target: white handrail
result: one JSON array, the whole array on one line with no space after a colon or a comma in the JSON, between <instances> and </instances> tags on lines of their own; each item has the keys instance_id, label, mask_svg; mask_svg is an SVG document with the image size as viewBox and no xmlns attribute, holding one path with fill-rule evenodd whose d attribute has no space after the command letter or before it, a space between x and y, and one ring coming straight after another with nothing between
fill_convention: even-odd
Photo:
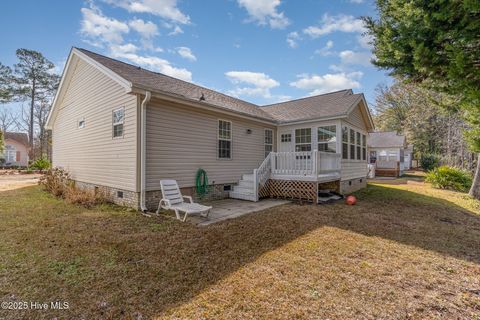
<instances>
[{"instance_id":1,"label":"white handrail","mask_svg":"<svg viewBox=\"0 0 480 320\"><path fill-rule=\"evenodd\" d=\"M259 197L259 188L260 186L264 186L270 177L271 171L271 158L272 152L270 152L259 167L258 169L254 169L254 193L256 196L256 201L258 201Z\"/></svg>"}]
</instances>

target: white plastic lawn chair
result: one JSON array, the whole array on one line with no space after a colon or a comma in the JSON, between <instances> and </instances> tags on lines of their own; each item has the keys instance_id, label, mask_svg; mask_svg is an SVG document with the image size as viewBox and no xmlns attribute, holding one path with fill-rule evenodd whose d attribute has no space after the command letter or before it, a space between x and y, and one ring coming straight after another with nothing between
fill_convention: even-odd
<instances>
[{"instance_id":1,"label":"white plastic lawn chair","mask_svg":"<svg viewBox=\"0 0 480 320\"><path fill-rule=\"evenodd\" d=\"M208 217L209 213L212 208L211 206L206 206L196 203L194 203L192 197L188 196L182 196L176 180L161 180L160 184L163 197L160 202L158 208L157 213L159 213L160 209L170 210L174 210L178 220L186 221L186 219L189 214L199 214L204 217ZM184 212L183 220L181 217L180 212ZM190 201L185 203L184 199L188 199Z\"/></svg>"}]
</instances>

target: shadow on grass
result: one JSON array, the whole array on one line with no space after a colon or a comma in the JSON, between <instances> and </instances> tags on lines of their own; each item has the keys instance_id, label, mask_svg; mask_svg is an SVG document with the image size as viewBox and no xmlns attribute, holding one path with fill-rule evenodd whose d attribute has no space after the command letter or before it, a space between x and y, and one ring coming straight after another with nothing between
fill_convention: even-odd
<instances>
[{"instance_id":1,"label":"shadow on grass","mask_svg":"<svg viewBox=\"0 0 480 320\"><path fill-rule=\"evenodd\" d=\"M480 264L480 217L440 199L375 185L357 193L360 202L355 206L347 206L342 203L322 206L287 205L201 228L160 217L152 219L144 218L138 215L93 217L76 214L50 217L46 214L44 219L62 225L56 229L36 229L36 237L45 241L55 240L59 244L54 255L72 260L81 255L86 267L96 274L91 280L78 287L46 287L51 291L60 290L68 293L75 302L75 307L68 311L77 317L98 317L121 318L139 311L145 316L158 315L187 302L209 286L219 281L240 268L254 261L262 254L280 247L320 227L330 226L369 236L379 237ZM48 256L49 250L40 242L31 242L31 246L42 255ZM31 228L15 233L1 235L22 238L22 232L32 232ZM97 300L108 301L107 307L98 308ZM26 217L30 214L26 208L16 213ZM8 193L0 194L0 201L7 202ZM58 201L58 208L64 211L68 209ZM21 191L22 196L31 196L29 192ZM91 302L91 295L96 295L96 300Z\"/></svg>"}]
</instances>

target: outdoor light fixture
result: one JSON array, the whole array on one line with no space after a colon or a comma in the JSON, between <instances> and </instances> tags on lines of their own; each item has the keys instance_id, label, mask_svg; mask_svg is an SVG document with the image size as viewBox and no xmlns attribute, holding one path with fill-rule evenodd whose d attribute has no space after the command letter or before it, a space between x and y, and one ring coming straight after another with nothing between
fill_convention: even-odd
<instances>
[{"instance_id":1,"label":"outdoor light fixture","mask_svg":"<svg viewBox=\"0 0 480 320\"><path fill-rule=\"evenodd\" d=\"M252 132L252 130L251 129L247 129L246 132L247 134L251 134Z\"/></svg>"}]
</instances>

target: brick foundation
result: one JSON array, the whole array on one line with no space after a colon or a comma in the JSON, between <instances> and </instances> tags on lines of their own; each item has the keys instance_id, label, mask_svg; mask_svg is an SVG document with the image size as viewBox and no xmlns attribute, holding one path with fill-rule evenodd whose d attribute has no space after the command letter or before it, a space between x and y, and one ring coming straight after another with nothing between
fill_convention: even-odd
<instances>
[{"instance_id":1,"label":"brick foundation","mask_svg":"<svg viewBox=\"0 0 480 320\"><path fill-rule=\"evenodd\" d=\"M367 181L366 177L361 177L363 178L357 178L349 180L345 180L340 182L340 192L343 194L348 194L359 190L366 187L367 185Z\"/></svg>"},{"instance_id":2,"label":"brick foundation","mask_svg":"<svg viewBox=\"0 0 480 320\"><path fill-rule=\"evenodd\" d=\"M192 196L195 202L199 203L229 198L229 191L224 191L224 186L231 186L231 190L233 190L233 186L237 183L231 183L229 184L221 184L209 185L207 189L207 193L205 195L201 195L197 194L195 187L188 187L180 188L182 195L187 196ZM159 203L162 198L161 190L146 191L146 206L149 211L156 211L158 207Z\"/></svg>"},{"instance_id":3,"label":"brick foundation","mask_svg":"<svg viewBox=\"0 0 480 320\"><path fill-rule=\"evenodd\" d=\"M81 189L92 190L97 190L98 192L102 192L106 195L107 200L118 205L132 208L137 209L139 208L139 200L140 196L139 193L111 187L95 185L95 184L88 183L77 181L75 181L75 186Z\"/></svg>"}]
</instances>

